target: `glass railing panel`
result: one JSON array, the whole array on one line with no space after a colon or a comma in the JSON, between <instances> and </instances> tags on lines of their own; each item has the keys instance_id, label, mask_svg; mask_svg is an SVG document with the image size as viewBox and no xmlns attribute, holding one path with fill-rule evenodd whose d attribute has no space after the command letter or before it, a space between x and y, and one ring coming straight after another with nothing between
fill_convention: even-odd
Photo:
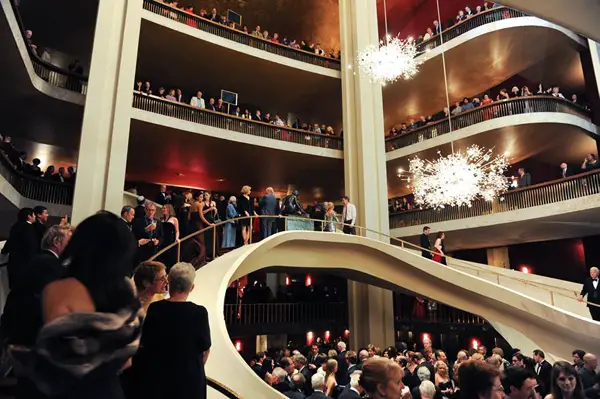
<instances>
[{"instance_id":1,"label":"glass railing panel","mask_svg":"<svg viewBox=\"0 0 600 399\"><path fill-rule=\"evenodd\" d=\"M201 30L227 39L242 44L274 54L282 56L299 61L319 66L336 70L340 70L340 60L323 56L297 49L256 37L242 31L237 30L226 25L223 25L154 0L144 0L143 5L144 9L151 12Z\"/></svg>"},{"instance_id":2,"label":"glass railing panel","mask_svg":"<svg viewBox=\"0 0 600 399\"><path fill-rule=\"evenodd\" d=\"M315 133L307 131L254 121L218 112L195 107L184 103L175 102L158 97L145 95L135 91L133 97L133 107L143 110L191 122L239 133L310 146L339 150L343 150L343 140L339 137Z\"/></svg>"}]
</instances>

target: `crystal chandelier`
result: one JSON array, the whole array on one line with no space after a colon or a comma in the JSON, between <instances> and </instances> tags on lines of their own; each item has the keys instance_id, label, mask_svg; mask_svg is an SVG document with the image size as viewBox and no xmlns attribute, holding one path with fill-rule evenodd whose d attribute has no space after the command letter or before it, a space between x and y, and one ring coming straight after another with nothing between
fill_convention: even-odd
<instances>
[{"instance_id":1,"label":"crystal chandelier","mask_svg":"<svg viewBox=\"0 0 600 399\"><path fill-rule=\"evenodd\" d=\"M418 54L416 43L412 38L402 39L387 35L385 40L380 40L379 45L371 45L359 53L357 58L360 73L375 83L383 85L397 81L399 78L408 79L412 78L418 71L419 63L415 60Z\"/></svg>"},{"instance_id":2,"label":"crystal chandelier","mask_svg":"<svg viewBox=\"0 0 600 399\"><path fill-rule=\"evenodd\" d=\"M506 190L509 184L509 179L503 175L509 165L506 154L493 156L493 151L473 144L463 152L456 152L444 157L438 150L439 158L431 161L415 158L410 161L410 174L412 178L407 178L412 184L416 204L427 207L438 208L444 208L444 206L472 206L472 202L478 199L490 201Z\"/></svg>"}]
</instances>

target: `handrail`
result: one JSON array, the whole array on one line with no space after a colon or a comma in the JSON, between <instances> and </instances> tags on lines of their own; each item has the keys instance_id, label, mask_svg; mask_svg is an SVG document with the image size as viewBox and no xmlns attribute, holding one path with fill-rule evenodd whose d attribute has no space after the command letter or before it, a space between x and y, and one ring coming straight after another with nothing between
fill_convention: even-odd
<instances>
[{"instance_id":1,"label":"handrail","mask_svg":"<svg viewBox=\"0 0 600 399\"><path fill-rule=\"evenodd\" d=\"M444 43L449 41L477 27L504 19L523 17L528 17L529 15L520 11L502 6L487 10L472 16L467 19L457 23L446 29L439 34L436 34L426 41L424 41L417 46L417 51L420 53L428 51L439 46Z\"/></svg>"},{"instance_id":2,"label":"handrail","mask_svg":"<svg viewBox=\"0 0 600 399\"><path fill-rule=\"evenodd\" d=\"M263 38L256 37L248 33L234 29L226 25L221 24L166 4L156 0L144 0L143 7L147 11L176 20L187 25L224 38L262 50L289 58L327 68L337 70L341 69L339 60L320 55L299 49L295 49L279 43L272 42Z\"/></svg>"},{"instance_id":3,"label":"handrail","mask_svg":"<svg viewBox=\"0 0 600 399\"><path fill-rule=\"evenodd\" d=\"M449 133L476 124L499 118L513 115L546 112L552 112L569 114L581 117L591 122L591 116L589 111L579 105L565 99L547 95L535 95L537 96L520 97L497 101L470 110L464 111L456 115L450 115L442 120L424 126L399 135L386 138L386 151L388 152Z\"/></svg>"},{"instance_id":4,"label":"handrail","mask_svg":"<svg viewBox=\"0 0 600 399\"><path fill-rule=\"evenodd\" d=\"M558 202L600 193L600 170L597 169L574 176L537 184L532 186L514 189L508 191L492 201L479 200L474 202L471 207L448 207L441 209L414 209L390 214L390 228L400 228L466 218L500 213Z\"/></svg>"},{"instance_id":5,"label":"handrail","mask_svg":"<svg viewBox=\"0 0 600 399\"><path fill-rule=\"evenodd\" d=\"M169 100L152 95L148 95L134 90L133 95L133 107L139 109L196 123L245 134L316 147L343 150L343 141L341 137L315 133L294 128L286 127L243 118L228 114L192 106L184 103Z\"/></svg>"},{"instance_id":6,"label":"handrail","mask_svg":"<svg viewBox=\"0 0 600 399\"><path fill-rule=\"evenodd\" d=\"M554 307L554 295L576 300L578 292L568 289L544 283L531 281L513 276L498 273L491 270L476 267L463 260L446 256L446 259L452 261L452 265L444 265L440 263L439 267L460 271L459 269L476 270L478 275L481 272L488 273L496 276L499 285L500 279L506 279L544 290L550 294L550 305ZM254 219L268 218L273 219L297 220L316 222L321 224L323 231L325 221L317 219L289 216L275 216L255 215L253 216L244 216L219 222L192 233L160 250L148 260L154 260L171 248L178 247L178 262L180 259L181 247L181 243L193 238L208 231L213 231L213 253L215 257L219 256L216 250L216 234L217 228L227 223L250 219L252 227ZM417 251L430 253L432 255L436 253L431 250L423 248L417 245L378 231L360 226L353 226L340 222L335 225L341 227L346 226L355 228L358 236L363 236L369 233L377 235L380 241L386 242L388 240L405 249L411 249ZM584 301L582 302L593 306L600 306ZM569 295L559 292L559 290L570 293ZM252 239L252 235L250 235L250 244Z\"/></svg>"},{"instance_id":7,"label":"handrail","mask_svg":"<svg viewBox=\"0 0 600 399\"><path fill-rule=\"evenodd\" d=\"M88 77L84 75L80 75L63 69L43 60L39 56L31 47L27 42L25 34L26 29L23 23L19 12L14 0L9 0L21 33L26 48L33 66L35 73L41 78L53 86L66 89L72 91L85 95L87 94L87 85Z\"/></svg>"},{"instance_id":8,"label":"handrail","mask_svg":"<svg viewBox=\"0 0 600 399\"><path fill-rule=\"evenodd\" d=\"M294 303L286 302L230 304L225 304L224 311L225 321L228 326L249 326L257 324L262 325L266 323L284 324L298 324L312 322L325 322L325 321L338 323L347 321L346 312L347 306L347 302L329 302L320 301L316 302L298 302Z\"/></svg>"},{"instance_id":9,"label":"handrail","mask_svg":"<svg viewBox=\"0 0 600 399\"><path fill-rule=\"evenodd\" d=\"M74 189L73 184L60 182L50 181L25 174L17 170L15 166L3 151L0 151L0 173L9 183L13 187L23 196L33 200L56 204L67 205L72 205Z\"/></svg>"},{"instance_id":10,"label":"handrail","mask_svg":"<svg viewBox=\"0 0 600 399\"><path fill-rule=\"evenodd\" d=\"M223 384L214 379L207 376L206 375L207 385L207 386L217 391L229 399L243 399L243 397Z\"/></svg>"}]
</instances>

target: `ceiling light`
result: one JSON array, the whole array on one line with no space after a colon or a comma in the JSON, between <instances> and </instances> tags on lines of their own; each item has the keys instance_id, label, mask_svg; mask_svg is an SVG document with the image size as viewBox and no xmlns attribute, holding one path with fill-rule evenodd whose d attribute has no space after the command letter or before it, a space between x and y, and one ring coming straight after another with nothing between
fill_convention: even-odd
<instances>
[{"instance_id":1,"label":"ceiling light","mask_svg":"<svg viewBox=\"0 0 600 399\"><path fill-rule=\"evenodd\" d=\"M383 85L394 82L401 78L406 79L412 78L418 71L418 67L420 64L416 59L418 54L415 40L408 39L404 40L397 37L390 38L386 37L385 41L381 40L378 45L370 45L364 51L359 52L357 61L361 75L370 79L373 83L377 83Z\"/></svg>"}]
</instances>

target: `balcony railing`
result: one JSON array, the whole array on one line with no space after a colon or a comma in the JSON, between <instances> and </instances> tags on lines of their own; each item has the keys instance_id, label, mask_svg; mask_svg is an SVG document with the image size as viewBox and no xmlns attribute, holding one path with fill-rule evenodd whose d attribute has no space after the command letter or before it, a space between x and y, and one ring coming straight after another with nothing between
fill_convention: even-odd
<instances>
[{"instance_id":1,"label":"balcony railing","mask_svg":"<svg viewBox=\"0 0 600 399\"><path fill-rule=\"evenodd\" d=\"M469 324L480 325L485 323L484 319L471 313L439 303L435 303L435 307L429 308L426 302L422 304L423 310L420 314L414 310L414 301L401 300L401 303L396 302L395 311L395 319L400 322L407 323L421 322L422 323L437 323L460 324Z\"/></svg>"},{"instance_id":2,"label":"balcony railing","mask_svg":"<svg viewBox=\"0 0 600 399\"><path fill-rule=\"evenodd\" d=\"M522 17L527 17L528 15L520 11L505 7L498 7L480 13L469 18L444 30L442 33L434 36L428 40L421 43L417 46L417 50L419 53L428 51L439 46L443 43L447 42L469 31L486 24L506 19Z\"/></svg>"},{"instance_id":3,"label":"balcony railing","mask_svg":"<svg viewBox=\"0 0 600 399\"><path fill-rule=\"evenodd\" d=\"M45 61L39 57L37 53L31 48L25 35L25 28L20 16L18 9L13 0L11 0L11 5L26 47L35 72L39 77L51 85L57 87L73 91L85 95L87 94L87 87L88 77L70 72Z\"/></svg>"},{"instance_id":4,"label":"balcony railing","mask_svg":"<svg viewBox=\"0 0 600 399\"><path fill-rule=\"evenodd\" d=\"M144 0L143 6L145 10L174 20L200 30L255 48L299 61L308 63L319 66L336 70L340 70L340 60L334 59L298 49L295 49L285 45L272 42L212 21L154 0Z\"/></svg>"},{"instance_id":5,"label":"balcony railing","mask_svg":"<svg viewBox=\"0 0 600 399\"><path fill-rule=\"evenodd\" d=\"M320 323L329 322L344 325L347 321L348 304L341 302L316 302L314 303L273 303L230 305L225 305L224 313L226 324L229 326L262 324L289 324Z\"/></svg>"},{"instance_id":6,"label":"balcony railing","mask_svg":"<svg viewBox=\"0 0 600 399\"><path fill-rule=\"evenodd\" d=\"M344 149L342 137L314 133L307 131L265 123L237 117L232 115L204 109L154 96L150 96L134 91L133 98L133 107L143 110L191 122L210 126L238 133L249 134L255 136L310 146L340 150Z\"/></svg>"},{"instance_id":7,"label":"balcony railing","mask_svg":"<svg viewBox=\"0 0 600 399\"><path fill-rule=\"evenodd\" d=\"M17 170L4 153L0 151L0 173L23 197L38 201L55 204L66 205L72 205L74 186L71 184L51 181L27 175Z\"/></svg>"},{"instance_id":8,"label":"balcony railing","mask_svg":"<svg viewBox=\"0 0 600 399\"><path fill-rule=\"evenodd\" d=\"M390 214L390 228L398 228L435 223L466 218L500 213L560 202L583 197L600 193L600 170L594 170L579 175L558 180L542 183L532 186L508 191L497 199L490 201L481 200L474 202L472 207L447 207L440 209L413 210Z\"/></svg>"},{"instance_id":9,"label":"balcony railing","mask_svg":"<svg viewBox=\"0 0 600 399\"><path fill-rule=\"evenodd\" d=\"M386 139L386 151L392 151L396 149L408 146L479 123L494 119L512 115L536 113L541 112L564 113L579 116L591 122L590 112L586 109L567 100L551 96L528 96L499 101L454 115L434 123L418 128L397 136Z\"/></svg>"}]
</instances>

